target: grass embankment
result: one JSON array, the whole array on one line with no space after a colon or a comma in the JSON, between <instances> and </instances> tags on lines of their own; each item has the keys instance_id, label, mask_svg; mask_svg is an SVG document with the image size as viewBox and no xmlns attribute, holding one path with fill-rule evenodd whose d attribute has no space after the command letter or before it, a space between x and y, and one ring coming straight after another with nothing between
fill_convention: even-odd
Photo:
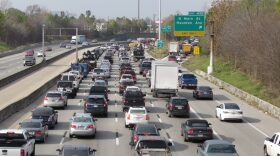
<instances>
[{"instance_id":1,"label":"grass embankment","mask_svg":"<svg viewBox=\"0 0 280 156\"><path fill-rule=\"evenodd\" d=\"M151 47L148 49L148 53L153 57L157 59L161 59L167 56L168 55L168 51L167 53L168 50L167 47L161 48L160 49L155 47Z\"/></svg>"},{"instance_id":2,"label":"grass embankment","mask_svg":"<svg viewBox=\"0 0 280 156\"><path fill-rule=\"evenodd\" d=\"M258 81L253 79L249 76L238 70L235 70L233 65L229 63L227 63L220 58L215 58L214 64L215 70L213 76L230 84L253 95L271 103L276 106L280 107L280 98L276 95L271 92L267 86L263 84ZM189 70L193 70L198 69L207 72L207 67L209 64L209 57L201 56L195 56L184 62L183 66L189 69Z\"/></svg>"},{"instance_id":3,"label":"grass embankment","mask_svg":"<svg viewBox=\"0 0 280 156\"><path fill-rule=\"evenodd\" d=\"M6 44L2 42L0 42L0 52L3 52L11 49L11 47Z\"/></svg>"}]
</instances>

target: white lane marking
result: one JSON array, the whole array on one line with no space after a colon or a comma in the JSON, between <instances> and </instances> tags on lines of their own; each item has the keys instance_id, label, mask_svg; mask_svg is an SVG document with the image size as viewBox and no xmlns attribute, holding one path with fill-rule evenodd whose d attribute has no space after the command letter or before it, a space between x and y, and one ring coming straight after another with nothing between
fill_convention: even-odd
<instances>
[{"instance_id":1,"label":"white lane marking","mask_svg":"<svg viewBox=\"0 0 280 156\"><path fill-rule=\"evenodd\" d=\"M118 122L118 118L115 118L115 122Z\"/></svg>"},{"instance_id":2,"label":"white lane marking","mask_svg":"<svg viewBox=\"0 0 280 156\"><path fill-rule=\"evenodd\" d=\"M116 144L118 147L119 143L119 138L116 138Z\"/></svg>"},{"instance_id":3,"label":"white lane marking","mask_svg":"<svg viewBox=\"0 0 280 156\"><path fill-rule=\"evenodd\" d=\"M216 103L221 104L223 103L217 100L215 100Z\"/></svg>"},{"instance_id":4,"label":"white lane marking","mask_svg":"<svg viewBox=\"0 0 280 156\"><path fill-rule=\"evenodd\" d=\"M243 119L243 123L244 121L246 123L254 129L266 137L269 137L269 135L262 131L252 124L247 120L243 117L242 121ZM216 102L221 104L221 102L217 100L215 100Z\"/></svg>"},{"instance_id":5,"label":"white lane marking","mask_svg":"<svg viewBox=\"0 0 280 156\"><path fill-rule=\"evenodd\" d=\"M171 138L167 139L170 140L168 141L172 143L172 147L173 146L175 145L172 139Z\"/></svg>"},{"instance_id":6,"label":"white lane marking","mask_svg":"<svg viewBox=\"0 0 280 156\"><path fill-rule=\"evenodd\" d=\"M223 140L223 139L212 127L213 133L219 140ZM200 119L204 119L199 115L198 114L193 108L191 108L189 109L195 114L195 116L199 118Z\"/></svg>"},{"instance_id":7,"label":"white lane marking","mask_svg":"<svg viewBox=\"0 0 280 156\"><path fill-rule=\"evenodd\" d=\"M60 142L60 145L63 144L64 140L64 137L63 137Z\"/></svg>"},{"instance_id":8,"label":"white lane marking","mask_svg":"<svg viewBox=\"0 0 280 156\"><path fill-rule=\"evenodd\" d=\"M162 121L159 117L158 119L161 124L162 122Z\"/></svg>"}]
</instances>

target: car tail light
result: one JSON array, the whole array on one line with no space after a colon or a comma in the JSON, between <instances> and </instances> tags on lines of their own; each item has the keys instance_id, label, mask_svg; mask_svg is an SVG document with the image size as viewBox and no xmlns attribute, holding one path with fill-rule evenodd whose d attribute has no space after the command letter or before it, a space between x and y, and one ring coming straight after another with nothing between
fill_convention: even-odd
<instances>
[{"instance_id":1,"label":"car tail light","mask_svg":"<svg viewBox=\"0 0 280 156\"><path fill-rule=\"evenodd\" d=\"M35 135L41 135L43 132L40 130L36 131L35 130Z\"/></svg>"},{"instance_id":2,"label":"car tail light","mask_svg":"<svg viewBox=\"0 0 280 156\"><path fill-rule=\"evenodd\" d=\"M138 135L134 135L133 139L135 143L137 140L138 142L139 136Z\"/></svg>"},{"instance_id":3,"label":"car tail light","mask_svg":"<svg viewBox=\"0 0 280 156\"><path fill-rule=\"evenodd\" d=\"M194 130L192 129L190 129L188 130L187 131L188 134L193 134L194 132Z\"/></svg>"},{"instance_id":4,"label":"car tail light","mask_svg":"<svg viewBox=\"0 0 280 156\"><path fill-rule=\"evenodd\" d=\"M146 116L146 120L149 120L149 116L147 114Z\"/></svg>"},{"instance_id":5,"label":"car tail light","mask_svg":"<svg viewBox=\"0 0 280 156\"><path fill-rule=\"evenodd\" d=\"M77 125L73 124L71 124L71 128L77 128Z\"/></svg>"},{"instance_id":6,"label":"car tail light","mask_svg":"<svg viewBox=\"0 0 280 156\"><path fill-rule=\"evenodd\" d=\"M61 97L60 96L59 101L64 101L64 99L65 98Z\"/></svg>"},{"instance_id":7,"label":"car tail light","mask_svg":"<svg viewBox=\"0 0 280 156\"><path fill-rule=\"evenodd\" d=\"M129 121L130 119L130 113L127 118Z\"/></svg>"},{"instance_id":8,"label":"car tail light","mask_svg":"<svg viewBox=\"0 0 280 156\"><path fill-rule=\"evenodd\" d=\"M87 128L92 129L95 127L92 125L88 125Z\"/></svg>"},{"instance_id":9,"label":"car tail light","mask_svg":"<svg viewBox=\"0 0 280 156\"><path fill-rule=\"evenodd\" d=\"M213 94L213 92L211 91L208 93Z\"/></svg>"},{"instance_id":10,"label":"car tail light","mask_svg":"<svg viewBox=\"0 0 280 156\"><path fill-rule=\"evenodd\" d=\"M48 100L48 97L45 97L44 100Z\"/></svg>"},{"instance_id":11,"label":"car tail light","mask_svg":"<svg viewBox=\"0 0 280 156\"><path fill-rule=\"evenodd\" d=\"M171 103L170 105L169 103L169 108L170 110L174 109L175 106Z\"/></svg>"},{"instance_id":12,"label":"car tail light","mask_svg":"<svg viewBox=\"0 0 280 156\"><path fill-rule=\"evenodd\" d=\"M24 149L21 149L20 152L20 156L25 156L25 152Z\"/></svg>"},{"instance_id":13,"label":"car tail light","mask_svg":"<svg viewBox=\"0 0 280 156\"><path fill-rule=\"evenodd\" d=\"M213 133L212 129L207 129L207 131L210 135L211 134Z\"/></svg>"},{"instance_id":14,"label":"car tail light","mask_svg":"<svg viewBox=\"0 0 280 156\"><path fill-rule=\"evenodd\" d=\"M125 99L124 102L125 104L128 103L128 100Z\"/></svg>"}]
</instances>

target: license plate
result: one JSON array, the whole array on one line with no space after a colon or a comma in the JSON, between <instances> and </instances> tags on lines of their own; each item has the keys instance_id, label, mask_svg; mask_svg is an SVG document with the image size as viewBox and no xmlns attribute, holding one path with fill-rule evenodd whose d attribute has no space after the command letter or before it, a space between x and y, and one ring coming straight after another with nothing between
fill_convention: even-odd
<instances>
[{"instance_id":1,"label":"license plate","mask_svg":"<svg viewBox=\"0 0 280 156\"><path fill-rule=\"evenodd\" d=\"M84 126L78 126L79 129L84 129Z\"/></svg>"},{"instance_id":2,"label":"license plate","mask_svg":"<svg viewBox=\"0 0 280 156\"><path fill-rule=\"evenodd\" d=\"M177 107L177 109L182 109L182 107Z\"/></svg>"},{"instance_id":3,"label":"license plate","mask_svg":"<svg viewBox=\"0 0 280 156\"><path fill-rule=\"evenodd\" d=\"M93 107L97 108L99 106L97 105L93 105Z\"/></svg>"},{"instance_id":4,"label":"license plate","mask_svg":"<svg viewBox=\"0 0 280 156\"><path fill-rule=\"evenodd\" d=\"M203 137L203 135L201 134L199 134L198 137Z\"/></svg>"}]
</instances>

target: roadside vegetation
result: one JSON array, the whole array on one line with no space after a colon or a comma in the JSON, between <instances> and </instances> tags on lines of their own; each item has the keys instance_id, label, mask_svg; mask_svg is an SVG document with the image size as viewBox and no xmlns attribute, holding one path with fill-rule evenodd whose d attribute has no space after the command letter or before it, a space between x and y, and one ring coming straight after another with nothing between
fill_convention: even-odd
<instances>
[{"instance_id":1,"label":"roadside vegetation","mask_svg":"<svg viewBox=\"0 0 280 156\"><path fill-rule=\"evenodd\" d=\"M162 48L159 48L151 46L148 50L148 53L153 57L157 59L161 59L167 56L168 54L168 47L166 46Z\"/></svg>"},{"instance_id":2,"label":"roadside vegetation","mask_svg":"<svg viewBox=\"0 0 280 156\"><path fill-rule=\"evenodd\" d=\"M1 42L0 43L0 52L3 52L11 49L12 48L5 43Z\"/></svg>"}]
</instances>

